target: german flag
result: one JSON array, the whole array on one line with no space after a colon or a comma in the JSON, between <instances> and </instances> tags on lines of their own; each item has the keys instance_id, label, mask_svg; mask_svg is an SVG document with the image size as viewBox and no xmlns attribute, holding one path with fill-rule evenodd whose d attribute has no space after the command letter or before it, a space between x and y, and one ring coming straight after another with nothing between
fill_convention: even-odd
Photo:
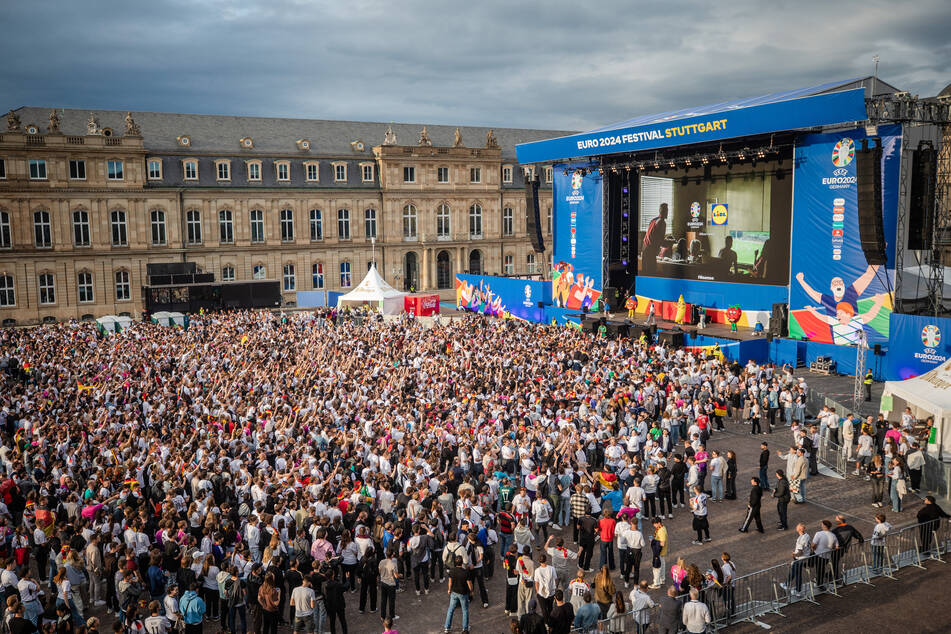
<instances>
[{"instance_id":1,"label":"german flag","mask_svg":"<svg viewBox=\"0 0 951 634\"><path fill-rule=\"evenodd\" d=\"M603 488L608 489L608 490L612 489L617 482L618 478L616 474L602 471L596 474L597 479Z\"/></svg>"}]
</instances>

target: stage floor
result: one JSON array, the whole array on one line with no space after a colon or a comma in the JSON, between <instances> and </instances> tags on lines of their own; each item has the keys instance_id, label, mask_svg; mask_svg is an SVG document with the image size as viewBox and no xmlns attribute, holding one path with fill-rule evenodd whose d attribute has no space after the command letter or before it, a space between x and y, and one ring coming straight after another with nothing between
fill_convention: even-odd
<instances>
[{"instance_id":1,"label":"stage floor","mask_svg":"<svg viewBox=\"0 0 951 634\"><path fill-rule=\"evenodd\" d=\"M765 338L766 332L755 333L753 329L739 326L736 332L731 331L730 326L725 324L708 324L701 330L695 325L679 325L674 322L656 318L657 329L662 330L674 330L678 328L688 333L695 332L699 335L729 339L737 341L745 341L760 338ZM627 318L627 311L622 312L602 313L588 313L588 318L605 316L609 321L622 321L641 326L645 325L646 319L643 315L636 315L632 323ZM685 345L690 345L689 338Z\"/></svg>"}]
</instances>

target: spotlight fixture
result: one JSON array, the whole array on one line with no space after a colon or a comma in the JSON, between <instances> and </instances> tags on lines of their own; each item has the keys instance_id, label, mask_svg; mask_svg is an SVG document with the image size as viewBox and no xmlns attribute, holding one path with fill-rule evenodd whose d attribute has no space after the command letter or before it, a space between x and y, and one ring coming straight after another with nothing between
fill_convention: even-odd
<instances>
[{"instance_id":1,"label":"spotlight fixture","mask_svg":"<svg viewBox=\"0 0 951 634\"><path fill-rule=\"evenodd\" d=\"M750 152L749 151L748 148L744 148L744 149L737 152L737 158L741 161L745 160L746 153Z\"/></svg>"},{"instance_id":2,"label":"spotlight fixture","mask_svg":"<svg viewBox=\"0 0 951 634\"><path fill-rule=\"evenodd\" d=\"M756 158L761 159L765 158L766 150L762 148L759 148L756 153Z\"/></svg>"},{"instance_id":3,"label":"spotlight fixture","mask_svg":"<svg viewBox=\"0 0 951 634\"><path fill-rule=\"evenodd\" d=\"M657 170L658 169L660 168L659 162L655 159L654 163L653 164L653 169Z\"/></svg>"},{"instance_id":4,"label":"spotlight fixture","mask_svg":"<svg viewBox=\"0 0 951 634\"><path fill-rule=\"evenodd\" d=\"M709 164L709 158L707 155L703 155L701 159L701 163L705 166Z\"/></svg>"},{"instance_id":5,"label":"spotlight fixture","mask_svg":"<svg viewBox=\"0 0 951 634\"><path fill-rule=\"evenodd\" d=\"M631 170L631 166L630 164L626 164L625 166L625 170L626 172L630 172Z\"/></svg>"},{"instance_id":6,"label":"spotlight fixture","mask_svg":"<svg viewBox=\"0 0 951 634\"><path fill-rule=\"evenodd\" d=\"M688 157L686 158L685 159L685 165L686 167L690 167L692 164L692 162L690 158Z\"/></svg>"},{"instance_id":7,"label":"spotlight fixture","mask_svg":"<svg viewBox=\"0 0 951 634\"><path fill-rule=\"evenodd\" d=\"M612 174L617 174L618 172L618 171L616 166L612 166L611 169Z\"/></svg>"},{"instance_id":8,"label":"spotlight fixture","mask_svg":"<svg viewBox=\"0 0 951 634\"><path fill-rule=\"evenodd\" d=\"M676 166L676 164L674 160L670 160L668 163L669 168L674 169Z\"/></svg>"}]
</instances>

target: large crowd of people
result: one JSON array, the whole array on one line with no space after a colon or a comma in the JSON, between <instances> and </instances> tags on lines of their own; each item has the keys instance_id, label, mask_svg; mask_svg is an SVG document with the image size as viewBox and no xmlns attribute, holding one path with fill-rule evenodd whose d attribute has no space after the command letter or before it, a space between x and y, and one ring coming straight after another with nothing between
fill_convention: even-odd
<instances>
[{"instance_id":1,"label":"large crowd of people","mask_svg":"<svg viewBox=\"0 0 951 634\"><path fill-rule=\"evenodd\" d=\"M0 331L0 463L0 549L5 626L14 634L37 631L96 634L106 613L115 632L225 631L273 634L285 623L296 632L347 632L348 613L379 612L381 632L395 633L403 616L411 633L413 616L399 613L400 593L428 594L437 587L450 596L444 627L469 630L470 610L502 607L521 634L563 634L607 621L606 631L626 631L625 617L642 628L653 613L668 630L702 631L711 618L701 597L713 585L729 598L736 569L728 552L700 566L672 556L665 521L689 512L697 544L711 541L709 507L737 498L737 459L732 451L707 450L707 443L728 418L751 423L750 434L792 429L783 469L768 471L774 450L764 441L743 530L764 530L759 512L765 496L777 499L778 530L786 530L785 505L804 501L820 433L874 439L881 425L868 427L826 413L807 425L804 384L789 369L738 363L641 341L603 339L577 330L470 316L424 327L411 317L393 321L330 311L283 316L261 311L196 315L185 330L140 322L111 337L82 322ZM898 425L897 436L856 443L856 469L866 469L880 505L886 477L896 511L913 447ZM491 596L485 581L498 574L505 577L505 596Z\"/></svg>"}]
</instances>

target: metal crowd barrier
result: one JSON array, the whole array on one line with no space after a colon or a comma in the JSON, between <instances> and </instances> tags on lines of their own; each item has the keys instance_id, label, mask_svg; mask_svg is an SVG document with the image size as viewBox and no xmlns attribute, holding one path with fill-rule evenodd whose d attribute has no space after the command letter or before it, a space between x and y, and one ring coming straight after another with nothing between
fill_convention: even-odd
<instances>
[{"instance_id":1,"label":"metal crowd barrier","mask_svg":"<svg viewBox=\"0 0 951 634\"><path fill-rule=\"evenodd\" d=\"M827 435L821 435L817 451L817 461L845 478L848 470L848 466L845 453L842 446L830 441Z\"/></svg>"},{"instance_id":2,"label":"metal crowd barrier","mask_svg":"<svg viewBox=\"0 0 951 634\"><path fill-rule=\"evenodd\" d=\"M652 607L640 611L630 610L620 615L607 619L599 620L596 625L589 628L574 628L570 629L571 634L646 634L658 622L660 615L660 605L656 604ZM629 594L624 592L626 598Z\"/></svg>"},{"instance_id":3,"label":"metal crowd barrier","mask_svg":"<svg viewBox=\"0 0 951 634\"><path fill-rule=\"evenodd\" d=\"M817 603L816 598L824 594L838 596L842 586L857 584L873 585L872 581L878 577L894 578L894 572L907 567L924 568L924 563L930 560L945 562L945 557L951 550L951 524L947 521L937 521L895 529L884 537L881 544L873 544L869 538L861 543L854 541L846 548L834 551L827 557L815 555L755 572L736 578L731 586L709 586L702 591L700 597L710 611L712 623L709 630L717 631L737 622L754 621L760 616L771 613L783 616L781 608L803 601ZM602 620L593 628L571 630L572 634L612 634L616 632L631 632L641 634L657 630L654 626L660 615L658 605L637 615L632 611L611 620ZM678 599L683 604L690 598L682 594Z\"/></svg>"}]
</instances>

